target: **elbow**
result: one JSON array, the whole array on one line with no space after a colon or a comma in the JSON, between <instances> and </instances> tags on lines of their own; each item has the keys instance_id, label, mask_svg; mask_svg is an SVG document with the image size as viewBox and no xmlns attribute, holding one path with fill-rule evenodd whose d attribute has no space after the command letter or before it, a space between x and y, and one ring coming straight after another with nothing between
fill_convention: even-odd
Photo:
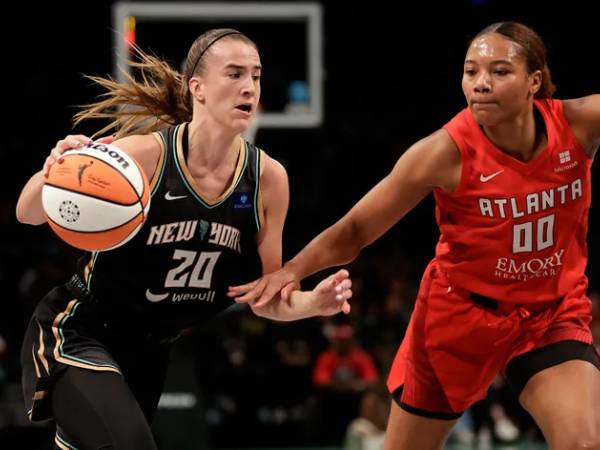
<instances>
[{"instance_id":1,"label":"elbow","mask_svg":"<svg viewBox=\"0 0 600 450\"><path fill-rule=\"evenodd\" d=\"M39 225L45 223L46 221L45 217L41 216L39 217L35 217L27 212L25 208L17 204L16 210L15 212L17 221L24 224L35 225Z\"/></svg>"},{"instance_id":2,"label":"elbow","mask_svg":"<svg viewBox=\"0 0 600 450\"><path fill-rule=\"evenodd\" d=\"M17 204L15 213L17 221L21 223L26 224L28 223L28 218L25 212L22 207L21 208L19 204Z\"/></svg>"},{"instance_id":3,"label":"elbow","mask_svg":"<svg viewBox=\"0 0 600 450\"><path fill-rule=\"evenodd\" d=\"M353 221L348 221L342 234L344 236L343 240L340 244L346 251L346 257L343 264L349 264L357 258L361 251L369 242L366 242L358 224Z\"/></svg>"}]
</instances>

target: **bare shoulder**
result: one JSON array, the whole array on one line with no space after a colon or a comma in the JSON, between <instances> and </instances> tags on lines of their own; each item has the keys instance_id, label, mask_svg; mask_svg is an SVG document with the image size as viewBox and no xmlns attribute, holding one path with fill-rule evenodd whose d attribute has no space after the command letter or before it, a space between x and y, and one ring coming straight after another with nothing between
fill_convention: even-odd
<instances>
[{"instance_id":1,"label":"bare shoulder","mask_svg":"<svg viewBox=\"0 0 600 450\"><path fill-rule=\"evenodd\" d=\"M134 158L142 167L149 179L151 179L153 175L162 152L162 146L155 136L151 134L145 135L131 135L115 141L111 144L121 149Z\"/></svg>"},{"instance_id":2,"label":"bare shoulder","mask_svg":"<svg viewBox=\"0 0 600 450\"><path fill-rule=\"evenodd\" d=\"M594 116L598 117L600 114L600 94L596 94L579 98L562 100L565 117L571 126L580 126L591 120Z\"/></svg>"},{"instance_id":3,"label":"bare shoulder","mask_svg":"<svg viewBox=\"0 0 600 450\"><path fill-rule=\"evenodd\" d=\"M260 154L261 161L260 168L261 166L260 174L261 184L263 187L276 186L282 183L287 184L287 174L286 170L282 164L261 150L261 156Z\"/></svg>"},{"instance_id":4,"label":"bare shoulder","mask_svg":"<svg viewBox=\"0 0 600 450\"><path fill-rule=\"evenodd\" d=\"M579 114L584 114L600 106L600 93L573 99L568 99L562 100L564 107L565 114L568 115L576 116Z\"/></svg>"},{"instance_id":5,"label":"bare shoulder","mask_svg":"<svg viewBox=\"0 0 600 450\"><path fill-rule=\"evenodd\" d=\"M122 149L129 154L134 157L140 154L151 152L159 153L161 149L159 141L151 134L144 135L131 135L114 141L112 145L114 145Z\"/></svg>"},{"instance_id":6,"label":"bare shoulder","mask_svg":"<svg viewBox=\"0 0 600 450\"><path fill-rule=\"evenodd\" d=\"M396 166L403 165L404 159L411 169L408 172L409 176L422 185L425 185L431 188L440 188L449 192L453 191L458 185L460 181L461 171L461 157L457 146L446 130L440 129L412 145L403 155L399 160Z\"/></svg>"},{"instance_id":7,"label":"bare shoulder","mask_svg":"<svg viewBox=\"0 0 600 450\"><path fill-rule=\"evenodd\" d=\"M571 128L586 151L591 155L600 142L600 94L596 94L575 99L563 100L563 107L565 116Z\"/></svg>"},{"instance_id":8,"label":"bare shoulder","mask_svg":"<svg viewBox=\"0 0 600 450\"><path fill-rule=\"evenodd\" d=\"M269 215L271 211L280 211L284 217L287 210L289 199L289 189L287 173L283 165L279 162L261 150L260 157L260 191L259 214L261 217L261 222L264 222L265 210Z\"/></svg>"}]
</instances>

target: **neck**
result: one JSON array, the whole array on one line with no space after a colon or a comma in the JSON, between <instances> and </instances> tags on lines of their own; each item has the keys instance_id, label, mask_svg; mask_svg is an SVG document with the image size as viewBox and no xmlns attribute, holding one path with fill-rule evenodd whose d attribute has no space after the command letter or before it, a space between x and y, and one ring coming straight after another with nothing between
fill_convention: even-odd
<instances>
[{"instance_id":1,"label":"neck","mask_svg":"<svg viewBox=\"0 0 600 450\"><path fill-rule=\"evenodd\" d=\"M499 148L505 152L516 158L526 162L532 159L535 155L540 146L544 132L536 126L533 108L526 113L518 116L509 122L505 122L492 126L484 126L483 129L487 137Z\"/></svg>"},{"instance_id":2,"label":"neck","mask_svg":"<svg viewBox=\"0 0 600 450\"><path fill-rule=\"evenodd\" d=\"M207 118L195 116L188 126L188 149L189 147L188 161L201 165L209 169L215 168L230 161L236 161L240 148L240 134L223 129L220 125L213 123Z\"/></svg>"}]
</instances>

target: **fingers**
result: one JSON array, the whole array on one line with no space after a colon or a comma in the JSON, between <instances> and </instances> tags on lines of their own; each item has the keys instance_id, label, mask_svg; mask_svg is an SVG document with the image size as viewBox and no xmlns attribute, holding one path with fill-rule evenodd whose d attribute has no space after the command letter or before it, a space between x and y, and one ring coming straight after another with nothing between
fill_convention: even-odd
<instances>
[{"instance_id":1,"label":"fingers","mask_svg":"<svg viewBox=\"0 0 600 450\"><path fill-rule=\"evenodd\" d=\"M243 285L233 286L229 286L227 295L230 297L235 297L246 293L253 289L258 283L259 280L256 280L249 283Z\"/></svg>"},{"instance_id":2,"label":"fingers","mask_svg":"<svg viewBox=\"0 0 600 450\"><path fill-rule=\"evenodd\" d=\"M350 296L352 291L350 290L352 286L352 281L348 278L347 278L342 280L342 281L338 283L335 279L332 279L330 283L329 284L329 288L334 289L337 294L336 298L340 301L339 295L346 292L350 292Z\"/></svg>"},{"instance_id":3,"label":"fingers","mask_svg":"<svg viewBox=\"0 0 600 450\"><path fill-rule=\"evenodd\" d=\"M253 307L258 308L263 307L268 304L270 300L271 300L280 293L280 287L267 286L259 297L257 302L253 304Z\"/></svg>"},{"instance_id":4,"label":"fingers","mask_svg":"<svg viewBox=\"0 0 600 450\"><path fill-rule=\"evenodd\" d=\"M260 279L246 285L230 287L228 295L234 298L237 303L250 303L253 308L261 308L268 304L273 298L279 296L282 292L282 298L287 299L292 291L297 288L298 282L289 274L278 271L271 274L265 275Z\"/></svg>"},{"instance_id":5,"label":"fingers","mask_svg":"<svg viewBox=\"0 0 600 450\"><path fill-rule=\"evenodd\" d=\"M96 142L104 144L110 144L114 141L114 137L112 135L108 135L100 138L96 140Z\"/></svg>"},{"instance_id":6,"label":"fingers","mask_svg":"<svg viewBox=\"0 0 600 450\"><path fill-rule=\"evenodd\" d=\"M351 284L351 280L347 279L335 287L336 296L336 300L340 302L343 301L350 299L352 296Z\"/></svg>"},{"instance_id":7,"label":"fingers","mask_svg":"<svg viewBox=\"0 0 600 450\"><path fill-rule=\"evenodd\" d=\"M254 302L263 292L265 284L262 278L252 283L249 284L253 286L246 292L241 294L236 294L233 299L238 303L249 303L254 307Z\"/></svg>"},{"instance_id":8,"label":"fingers","mask_svg":"<svg viewBox=\"0 0 600 450\"><path fill-rule=\"evenodd\" d=\"M282 288L281 293L281 300L286 301L290 298L291 292L300 288L299 284L295 282L292 282Z\"/></svg>"},{"instance_id":9,"label":"fingers","mask_svg":"<svg viewBox=\"0 0 600 450\"><path fill-rule=\"evenodd\" d=\"M45 178L47 178L49 173L49 172L51 165L56 161L50 156L48 156L45 161L42 169L42 173Z\"/></svg>"},{"instance_id":10,"label":"fingers","mask_svg":"<svg viewBox=\"0 0 600 450\"><path fill-rule=\"evenodd\" d=\"M351 306L346 300L342 306L342 312L345 314L349 314L351 311Z\"/></svg>"},{"instance_id":11,"label":"fingers","mask_svg":"<svg viewBox=\"0 0 600 450\"><path fill-rule=\"evenodd\" d=\"M61 154L70 149L79 148L84 146L92 142L90 138L84 135L68 135L63 139L58 141L55 146L53 150L57 150Z\"/></svg>"},{"instance_id":12,"label":"fingers","mask_svg":"<svg viewBox=\"0 0 600 450\"><path fill-rule=\"evenodd\" d=\"M92 142L90 138L84 135L68 135L63 139L58 141L55 146L50 152L50 154L45 160L42 171L44 177L48 177L49 171L51 166L56 163L62 163L63 153L70 149L79 148Z\"/></svg>"},{"instance_id":13,"label":"fingers","mask_svg":"<svg viewBox=\"0 0 600 450\"><path fill-rule=\"evenodd\" d=\"M349 278L344 278L335 288L336 296L336 300L338 303L340 310L345 314L349 314L351 310L351 306L348 300L352 297L353 293L351 289L352 283ZM347 277L347 271L346 274Z\"/></svg>"},{"instance_id":14,"label":"fingers","mask_svg":"<svg viewBox=\"0 0 600 450\"><path fill-rule=\"evenodd\" d=\"M336 284L341 282L349 277L349 273L346 269L342 269L338 271L332 276Z\"/></svg>"},{"instance_id":15,"label":"fingers","mask_svg":"<svg viewBox=\"0 0 600 450\"><path fill-rule=\"evenodd\" d=\"M351 279L347 278L342 281L336 286L336 289L339 289L344 290L349 289L352 287L352 283Z\"/></svg>"},{"instance_id":16,"label":"fingers","mask_svg":"<svg viewBox=\"0 0 600 450\"><path fill-rule=\"evenodd\" d=\"M341 292L342 289L347 289L351 287L352 283L349 278L349 273L346 269L342 269L325 279L323 283L317 288L325 289L325 290L338 288L338 287L342 286L338 292Z\"/></svg>"}]
</instances>

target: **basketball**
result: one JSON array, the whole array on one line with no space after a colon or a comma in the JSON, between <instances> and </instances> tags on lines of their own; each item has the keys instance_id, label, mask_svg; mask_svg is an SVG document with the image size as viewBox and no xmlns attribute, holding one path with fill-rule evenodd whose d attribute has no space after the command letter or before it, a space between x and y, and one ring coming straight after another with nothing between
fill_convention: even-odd
<instances>
[{"instance_id":1,"label":"basketball","mask_svg":"<svg viewBox=\"0 0 600 450\"><path fill-rule=\"evenodd\" d=\"M56 234L67 243L77 248L90 251L98 251L114 249L129 241L139 231L146 219L150 204L149 186L147 178L137 162L117 147L105 144L93 143L87 146L65 152L62 163L52 165L42 191L42 203L49 225Z\"/></svg>"}]
</instances>

